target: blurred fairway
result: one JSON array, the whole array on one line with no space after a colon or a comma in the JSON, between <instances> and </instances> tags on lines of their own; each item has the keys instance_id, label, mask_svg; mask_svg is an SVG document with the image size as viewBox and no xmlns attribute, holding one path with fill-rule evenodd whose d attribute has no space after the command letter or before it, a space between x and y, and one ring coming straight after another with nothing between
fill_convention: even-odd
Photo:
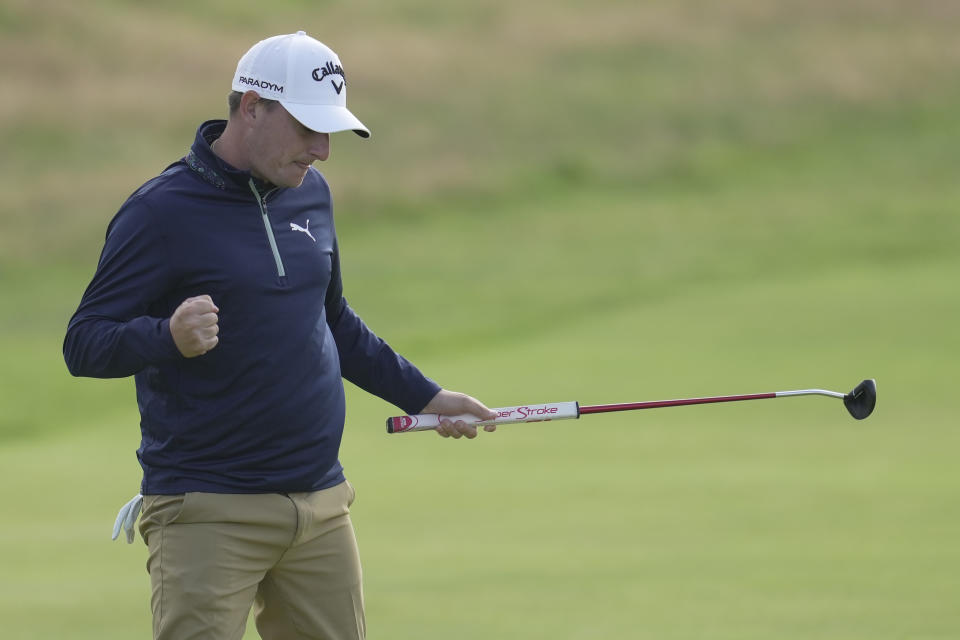
<instances>
[{"instance_id":1,"label":"blurred fairway","mask_svg":"<svg viewBox=\"0 0 960 640\"><path fill-rule=\"evenodd\" d=\"M374 132L370 142L338 135L325 171L335 192L347 296L367 323L440 383L496 405L575 400L586 404L816 387L847 391L864 377L878 378L876 415L856 423L835 399L803 398L595 416L578 421L508 426L470 442L447 442L429 434L385 435L382 422L398 410L351 387L342 460L359 494L353 513L363 556L370 638L552 638L909 640L960 638L960 483L955 374L960 347L960 5L943 2L545 2L274 2L268 16L255 2L14 2L0 7L0 53L6 61L0 109L0 479L1 635L15 639L149 637L149 589L145 547L108 541L114 514L138 487L138 422L132 382L70 379L60 353L63 330L95 266L106 224L128 193L186 151L199 121L222 116L235 60L258 38L302 28L337 49L351 75L350 107Z\"/></svg>"}]
</instances>

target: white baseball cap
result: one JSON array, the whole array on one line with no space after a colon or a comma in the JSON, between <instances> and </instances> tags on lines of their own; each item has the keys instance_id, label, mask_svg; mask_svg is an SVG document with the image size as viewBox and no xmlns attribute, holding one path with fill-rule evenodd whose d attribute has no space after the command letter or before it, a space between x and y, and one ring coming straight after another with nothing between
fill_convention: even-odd
<instances>
[{"instance_id":1,"label":"white baseball cap","mask_svg":"<svg viewBox=\"0 0 960 640\"><path fill-rule=\"evenodd\" d=\"M346 107L346 84L345 73L338 57L331 49L301 30L294 34L278 35L258 42L239 60L231 89L242 92L255 90L261 98L279 101L296 120L313 131L328 133L350 130L367 139L371 133Z\"/></svg>"}]
</instances>

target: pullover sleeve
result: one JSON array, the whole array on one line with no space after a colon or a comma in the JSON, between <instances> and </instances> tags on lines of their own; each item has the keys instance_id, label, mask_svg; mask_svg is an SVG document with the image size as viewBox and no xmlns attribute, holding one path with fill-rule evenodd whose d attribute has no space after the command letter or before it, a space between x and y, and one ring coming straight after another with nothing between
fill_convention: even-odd
<instances>
[{"instance_id":1,"label":"pullover sleeve","mask_svg":"<svg viewBox=\"0 0 960 640\"><path fill-rule=\"evenodd\" d=\"M106 378L126 377L135 374L147 366L181 358L169 330L169 317L153 317L150 312L169 289L172 281L171 268L165 247L167 239L157 229L152 211L146 203L135 196L128 200L110 223L96 272L68 326L63 347L64 357L69 371L75 376Z\"/></svg>"},{"instance_id":2,"label":"pullover sleeve","mask_svg":"<svg viewBox=\"0 0 960 640\"><path fill-rule=\"evenodd\" d=\"M333 270L325 301L325 305L328 321L337 346L343 378L411 414L419 413L441 388L437 383L423 375L414 365L397 353L384 341L373 333L349 305L343 295L338 246L335 241L333 256Z\"/></svg>"}]
</instances>

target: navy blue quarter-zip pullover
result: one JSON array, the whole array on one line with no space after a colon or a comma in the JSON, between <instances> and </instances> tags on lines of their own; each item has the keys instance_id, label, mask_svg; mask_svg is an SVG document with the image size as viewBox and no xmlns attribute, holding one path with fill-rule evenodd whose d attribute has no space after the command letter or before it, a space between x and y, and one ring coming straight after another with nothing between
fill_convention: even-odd
<instances>
[{"instance_id":1,"label":"navy blue quarter-zip pullover","mask_svg":"<svg viewBox=\"0 0 960 640\"><path fill-rule=\"evenodd\" d=\"M134 375L143 437L137 454L143 469L142 494L174 494L195 491L238 493L313 491L336 485L344 479L338 455L345 415L342 377L410 413L418 413L441 388L369 330L344 299L329 187L319 172L311 168L298 188L275 188L227 165L212 152L209 145L224 131L225 120L201 124L189 154L132 194L110 223L97 270L68 326L63 349L67 366L73 375L108 378ZM184 299L208 293L219 309L219 344L204 355L187 359L180 354L169 331L169 318Z\"/></svg>"}]
</instances>

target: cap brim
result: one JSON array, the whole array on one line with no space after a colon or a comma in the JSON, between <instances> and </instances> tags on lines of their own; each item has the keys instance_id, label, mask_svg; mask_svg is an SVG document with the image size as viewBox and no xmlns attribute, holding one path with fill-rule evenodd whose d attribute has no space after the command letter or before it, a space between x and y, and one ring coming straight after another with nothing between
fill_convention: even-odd
<instances>
[{"instance_id":1,"label":"cap brim","mask_svg":"<svg viewBox=\"0 0 960 640\"><path fill-rule=\"evenodd\" d=\"M366 138L370 137L370 132L364 124L358 119L345 107L334 105L317 105L297 103L292 103L281 100L280 102L289 113L302 124L311 130L324 133L332 133L351 130L361 137Z\"/></svg>"}]
</instances>

